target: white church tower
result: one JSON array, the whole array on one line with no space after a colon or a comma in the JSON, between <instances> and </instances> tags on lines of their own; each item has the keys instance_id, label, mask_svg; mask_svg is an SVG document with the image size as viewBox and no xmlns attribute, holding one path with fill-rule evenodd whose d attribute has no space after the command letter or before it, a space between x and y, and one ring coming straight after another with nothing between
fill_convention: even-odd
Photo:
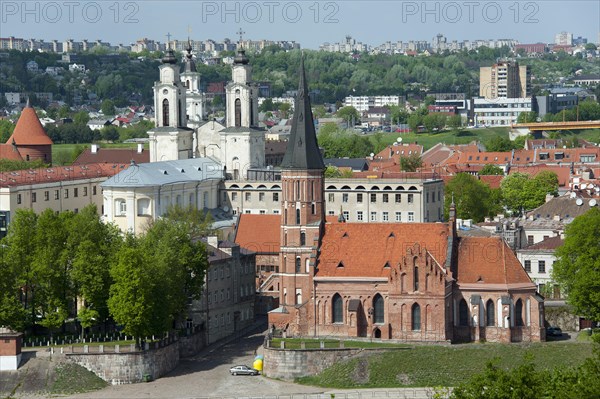
<instances>
[{"instance_id":1,"label":"white church tower","mask_svg":"<svg viewBox=\"0 0 600 399\"><path fill-rule=\"evenodd\" d=\"M200 75L196 69L196 65L193 59L191 42L188 41L187 53L185 56L184 66L180 78L186 90L186 103L187 127L194 129L197 129L203 122L206 116L205 95L200 90Z\"/></svg>"},{"instance_id":2,"label":"white church tower","mask_svg":"<svg viewBox=\"0 0 600 399\"><path fill-rule=\"evenodd\" d=\"M186 98L186 89L181 82L179 74L179 68L173 50L168 49L159 68L160 74L160 81L154 84L154 94L155 128L148 131L150 148L150 162L187 159L193 158L193 130L187 127Z\"/></svg>"},{"instance_id":3,"label":"white church tower","mask_svg":"<svg viewBox=\"0 0 600 399\"><path fill-rule=\"evenodd\" d=\"M262 168L265 164L265 135L263 130L258 128L258 86L252 83L251 67L243 49L240 47L235 57L232 72L232 81L226 87L226 128L220 131L221 160L225 165L227 173L234 179L246 178L248 168Z\"/></svg>"}]
</instances>

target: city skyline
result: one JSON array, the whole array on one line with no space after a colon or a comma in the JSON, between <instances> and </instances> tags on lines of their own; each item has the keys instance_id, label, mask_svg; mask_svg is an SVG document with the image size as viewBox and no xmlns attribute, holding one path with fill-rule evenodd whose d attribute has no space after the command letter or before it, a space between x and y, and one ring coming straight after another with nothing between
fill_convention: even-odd
<instances>
[{"instance_id":1,"label":"city skyline","mask_svg":"<svg viewBox=\"0 0 600 399\"><path fill-rule=\"evenodd\" d=\"M552 43L556 34L566 30L576 36L588 37L589 42L596 43L600 40L600 2L583 0L566 3L555 1L523 2L505 2L483 1L455 2L373 1L366 7L366 1L314 2L302 1L226 2L205 1L201 2L179 1L164 3L153 1L129 1L113 2L93 1L71 2L29 2L3 1L0 5L3 38L9 36L50 40L101 40L116 44L128 45L143 37L164 43L169 33L173 39L183 40L188 37L197 40L230 38L233 42L239 39L238 30L242 29L246 40L286 40L299 42L303 48L316 49L325 42L341 42L347 34L367 45L376 46L389 41L430 40L440 32L451 41L499 39L508 38L524 43Z\"/></svg>"}]
</instances>

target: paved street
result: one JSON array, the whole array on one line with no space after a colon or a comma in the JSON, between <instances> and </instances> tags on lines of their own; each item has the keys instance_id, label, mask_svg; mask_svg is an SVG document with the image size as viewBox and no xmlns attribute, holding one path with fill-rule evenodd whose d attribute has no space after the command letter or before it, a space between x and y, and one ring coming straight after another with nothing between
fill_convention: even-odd
<instances>
[{"instance_id":1,"label":"paved street","mask_svg":"<svg viewBox=\"0 0 600 399\"><path fill-rule=\"evenodd\" d=\"M391 398L430 398L429 389L368 390L364 391L350 390L328 390L289 383L258 376L230 376L228 369L234 365L243 364L252 365L255 349L260 353L264 335L257 334L238 339L224 346L207 350L192 358L183 359L175 370L166 376L150 383L111 386L96 392L75 395L67 397L72 399L93 398L103 399L120 398L230 398L307 399L330 399L333 392L336 399Z\"/></svg>"}]
</instances>

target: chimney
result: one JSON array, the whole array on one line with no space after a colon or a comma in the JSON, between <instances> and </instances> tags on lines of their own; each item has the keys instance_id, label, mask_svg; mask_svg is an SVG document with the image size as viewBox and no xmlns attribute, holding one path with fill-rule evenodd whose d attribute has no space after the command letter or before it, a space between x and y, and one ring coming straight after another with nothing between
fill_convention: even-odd
<instances>
[{"instance_id":1,"label":"chimney","mask_svg":"<svg viewBox=\"0 0 600 399\"><path fill-rule=\"evenodd\" d=\"M91 153L94 154L98 153L99 147L99 145L97 144L92 144L91 147Z\"/></svg>"},{"instance_id":2,"label":"chimney","mask_svg":"<svg viewBox=\"0 0 600 399\"><path fill-rule=\"evenodd\" d=\"M207 244L215 248L218 248L218 237L216 236L208 236L207 239Z\"/></svg>"},{"instance_id":3,"label":"chimney","mask_svg":"<svg viewBox=\"0 0 600 399\"><path fill-rule=\"evenodd\" d=\"M137 146L137 153L140 154L142 153L144 148L143 143L138 143Z\"/></svg>"}]
</instances>

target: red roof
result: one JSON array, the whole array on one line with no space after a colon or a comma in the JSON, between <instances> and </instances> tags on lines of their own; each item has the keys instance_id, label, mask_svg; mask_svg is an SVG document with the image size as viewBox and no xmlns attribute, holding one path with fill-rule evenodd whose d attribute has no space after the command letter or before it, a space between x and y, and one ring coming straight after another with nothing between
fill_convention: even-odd
<instances>
[{"instance_id":1,"label":"red roof","mask_svg":"<svg viewBox=\"0 0 600 399\"><path fill-rule=\"evenodd\" d=\"M23 185L49 183L47 182L69 181L92 178L112 176L128 168L130 164L90 164L79 166L66 166L13 171L0 173L0 187L13 187Z\"/></svg>"},{"instance_id":2,"label":"red roof","mask_svg":"<svg viewBox=\"0 0 600 399\"><path fill-rule=\"evenodd\" d=\"M539 165L532 165L528 166L515 166L510 169L509 175L515 173L523 173L528 174L532 177L534 177L538 174L543 171L550 171L556 173L558 178L558 182L560 187L564 187L568 185L570 180L570 165L559 166Z\"/></svg>"},{"instance_id":3,"label":"red roof","mask_svg":"<svg viewBox=\"0 0 600 399\"><path fill-rule=\"evenodd\" d=\"M500 188L501 181L503 180L504 176L502 175L481 175L480 177L479 175L479 180L483 182L493 189L497 189Z\"/></svg>"},{"instance_id":4,"label":"red roof","mask_svg":"<svg viewBox=\"0 0 600 399\"><path fill-rule=\"evenodd\" d=\"M553 250L563 245L564 243L564 239L563 239L559 236L554 236L556 237L551 237L544 240L540 242L527 247L526 249L529 250Z\"/></svg>"},{"instance_id":5,"label":"red roof","mask_svg":"<svg viewBox=\"0 0 600 399\"><path fill-rule=\"evenodd\" d=\"M473 284L477 283L511 285L517 284L523 286L533 285L530 278L512 251L500 237L462 237L459 242L458 259L458 269L457 280L459 284Z\"/></svg>"},{"instance_id":6,"label":"red roof","mask_svg":"<svg viewBox=\"0 0 600 399\"><path fill-rule=\"evenodd\" d=\"M23 110L19 119L11 136L7 142L7 144L12 144L14 140L17 145L52 145L53 143L44 130L35 111L32 107L26 106Z\"/></svg>"},{"instance_id":7,"label":"red roof","mask_svg":"<svg viewBox=\"0 0 600 399\"><path fill-rule=\"evenodd\" d=\"M281 219L281 215L271 215L241 214L239 220L235 239L234 241L242 247L253 251L258 254L271 253L279 253L280 249Z\"/></svg>"},{"instance_id":8,"label":"red roof","mask_svg":"<svg viewBox=\"0 0 600 399\"><path fill-rule=\"evenodd\" d=\"M140 153L135 148L127 149L115 149L99 148L96 153L92 153L91 149L89 149L84 150L73 163L73 165L79 165L95 163L108 163L112 164L116 163L121 164L128 164L133 160L138 164L150 162L150 152L145 150Z\"/></svg>"},{"instance_id":9,"label":"red roof","mask_svg":"<svg viewBox=\"0 0 600 399\"><path fill-rule=\"evenodd\" d=\"M337 223L333 224L327 223L325 227L325 234L322 242L317 275L322 276L377 277L388 277L390 268L384 268L387 262L392 266L397 263L415 243L428 250L438 263L443 267L446 260L446 251L448 239L448 225L443 223Z\"/></svg>"},{"instance_id":10,"label":"red roof","mask_svg":"<svg viewBox=\"0 0 600 399\"><path fill-rule=\"evenodd\" d=\"M23 161L23 159L19 152L17 148L11 144L0 144L0 159L12 160L19 161Z\"/></svg>"}]
</instances>

